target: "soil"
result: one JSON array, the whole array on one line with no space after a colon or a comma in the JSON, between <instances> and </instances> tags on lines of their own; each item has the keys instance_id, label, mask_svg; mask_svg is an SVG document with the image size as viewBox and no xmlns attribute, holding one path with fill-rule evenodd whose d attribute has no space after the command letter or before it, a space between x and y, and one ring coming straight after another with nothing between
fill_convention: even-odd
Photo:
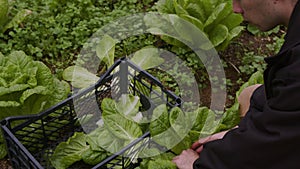
<instances>
[{"instance_id":1,"label":"soil","mask_svg":"<svg viewBox=\"0 0 300 169\"><path fill-rule=\"evenodd\" d=\"M241 85L238 81L246 82L251 75L244 74L239 71L239 66L243 66L242 58L246 52L253 52L258 55L267 57L268 56L274 55L274 51L273 51L266 46L275 42L272 37L276 36L280 36L284 32L280 32L276 34L255 36L248 31L244 31L240 36L231 43L225 51L219 52L219 56L228 65L224 67L225 74L227 79L229 79L232 84L229 86L227 86L227 91L226 108L234 103L234 99L235 94L239 89ZM210 105L210 89L202 89L201 97L202 101L201 99L202 104L206 105Z\"/></svg>"},{"instance_id":2,"label":"soil","mask_svg":"<svg viewBox=\"0 0 300 169\"><path fill-rule=\"evenodd\" d=\"M241 84L237 83L238 79L243 79L245 82L249 78L248 76L240 73L238 67L242 65L241 59L244 53L251 51L265 56L269 56L273 54L266 46L268 44L273 43L271 36L275 35L263 36L253 36L250 32L244 31L237 39L233 41L225 51L219 53L219 56L229 65L225 69L226 78L231 80L232 84L227 90L227 96L235 96L235 93L239 88ZM204 105L210 105L210 88L208 87L201 90L201 103ZM12 169L8 158L0 160L0 169ZM231 105L235 99L233 98L227 97L226 106Z\"/></svg>"},{"instance_id":3,"label":"soil","mask_svg":"<svg viewBox=\"0 0 300 169\"><path fill-rule=\"evenodd\" d=\"M0 169L12 169L11 165L10 164L8 159L3 159L1 160L0 161Z\"/></svg>"}]
</instances>

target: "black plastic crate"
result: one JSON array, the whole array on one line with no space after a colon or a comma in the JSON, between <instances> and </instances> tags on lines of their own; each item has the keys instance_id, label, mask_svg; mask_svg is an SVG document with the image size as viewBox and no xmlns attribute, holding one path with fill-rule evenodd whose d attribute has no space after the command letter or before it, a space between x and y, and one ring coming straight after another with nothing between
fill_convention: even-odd
<instances>
[{"instance_id":1,"label":"black plastic crate","mask_svg":"<svg viewBox=\"0 0 300 169\"><path fill-rule=\"evenodd\" d=\"M99 106L104 98L118 98L121 94L128 93L139 96L142 104L142 109L150 115L153 108L159 104L167 104L169 108L181 105L181 99L177 96L165 88L159 81L146 71L142 70L126 58L122 58L115 63L105 74L101 76L96 84L71 96L58 104L36 115L9 117L1 121L1 125L3 133L5 139L10 160L15 169L28 168L38 169L47 168L52 168L48 160L55 148L60 142L65 141L77 131L83 131L88 132L96 128L95 122L101 118L101 110ZM143 136L130 143L124 148L95 166L72 166L72 168L116 168L133 168L139 164L128 163L129 151L134 154L134 151L139 151L144 148L146 144L149 144L149 132L146 132ZM94 122L89 122L90 125L77 125L78 119L87 115L92 115Z\"/></svg>"}]
</instances>

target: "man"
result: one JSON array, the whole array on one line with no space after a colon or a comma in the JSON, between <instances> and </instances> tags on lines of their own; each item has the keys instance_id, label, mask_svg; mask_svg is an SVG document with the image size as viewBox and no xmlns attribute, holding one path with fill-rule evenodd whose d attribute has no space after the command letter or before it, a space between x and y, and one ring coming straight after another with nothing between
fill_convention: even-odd
<instances>
[{"instance_id":1,"label":"man","mask_svg":"<svg viewBox=\"0 0 300 169\"><path fill-rule=\"evenodd\" d=\"M189 149L184 151L172 161L177 165L179 169L189 169L193 168L198 169L300 169L300 68L300 1L296 0L233 0L233 9L235 13L241 14L246 21L256 26L263 31L269 30L278 25L284 25L288 28L284 43L279 53L276 55L265 59L268 65L264 73L264 85L260 85L252 86L243 91L239 97L240 107L243 114L247 113L237 128L210 136L210 137L201 139L197 142Z\"/></svg>"}]
</instances>

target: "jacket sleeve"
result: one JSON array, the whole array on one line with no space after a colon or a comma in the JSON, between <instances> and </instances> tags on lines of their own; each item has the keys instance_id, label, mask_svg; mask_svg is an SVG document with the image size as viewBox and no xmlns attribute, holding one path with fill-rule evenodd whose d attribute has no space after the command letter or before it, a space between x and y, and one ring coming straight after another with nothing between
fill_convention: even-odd
<instances>
[{"instance_id":1,"label":"jacket sleeve","mask_svg":"<svg viewBox=\"0 0 300 169\"><path fill-rule=\"evenodd\" d=\"M225 135L223 139L210 142L204 145L204 148L199 157L194 163L194 169L268 169L299 169L300 165L299 161L300 155L300 73L300 51L295 50L290 53L291 57L288 58L288 65L282 67L275 72L270 82L270 97L265 98L264 89L263 87L258 88L251 97L250 107L247 114L240 124L238 128L232 130Z\"/></svg>"}]
</instances>

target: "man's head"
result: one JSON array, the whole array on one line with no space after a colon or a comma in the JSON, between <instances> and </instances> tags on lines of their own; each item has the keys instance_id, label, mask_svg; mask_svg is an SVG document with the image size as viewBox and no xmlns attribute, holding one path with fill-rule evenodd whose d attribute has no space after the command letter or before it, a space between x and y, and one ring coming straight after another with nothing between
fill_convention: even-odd
<instances>
[{"instance_id":1,"label":"man's head","mask_svg":"<svg viewBox=\"0 0 300 169\"><path fill-rule=\"evenodd\" d=\"M233 0L233 9L235 13L239 13L243 16L244 20L256 26L262 31L267 31L277 26L278 25L283 25L288 26L289 21L290 17L295 5L298 0Z\"/></svg>"}]
</instances>

